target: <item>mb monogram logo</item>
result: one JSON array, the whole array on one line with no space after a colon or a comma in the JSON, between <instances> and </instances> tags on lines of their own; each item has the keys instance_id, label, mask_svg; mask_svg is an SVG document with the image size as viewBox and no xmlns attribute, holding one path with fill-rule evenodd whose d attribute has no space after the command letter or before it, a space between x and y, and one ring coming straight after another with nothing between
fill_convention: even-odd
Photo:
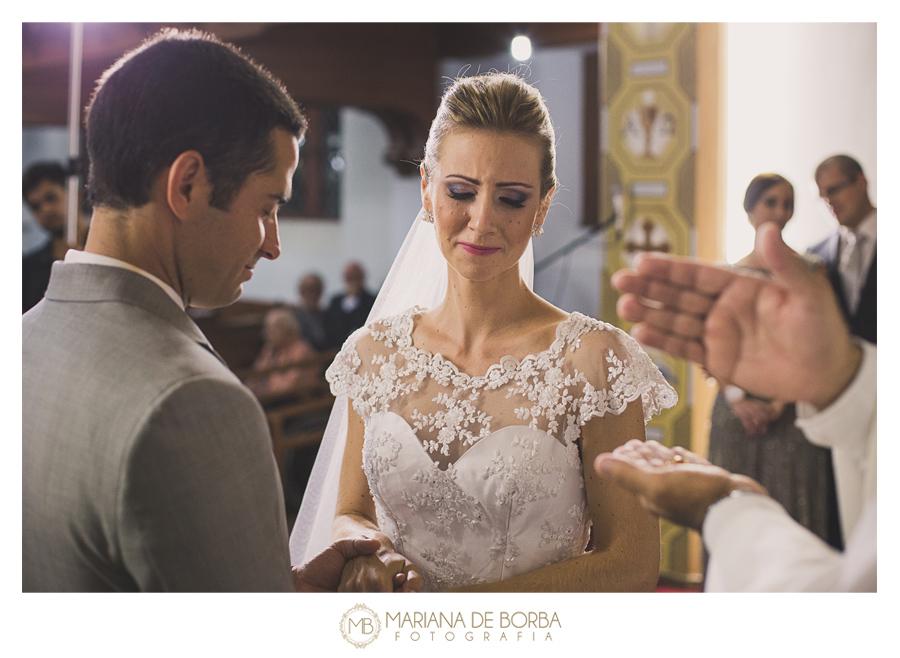
<instances>
[{"instance_id":1,"label":"mb monogram logo","mask_svg":"<svg viewBox=\"0 0 900 658\"><path fill-rule=\"evenodd\" d=\"M341 632L345 640L359 648L365 647L376 639L381 629L381 622L377 614L363 604L357 604L343 615L340 625Z\"/></svg>"}]
</instances>

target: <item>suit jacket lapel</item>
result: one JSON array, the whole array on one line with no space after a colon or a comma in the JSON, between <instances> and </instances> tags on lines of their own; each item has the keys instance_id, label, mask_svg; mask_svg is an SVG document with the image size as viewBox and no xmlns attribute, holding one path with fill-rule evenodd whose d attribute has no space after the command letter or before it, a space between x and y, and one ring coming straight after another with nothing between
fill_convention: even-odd
<instances>
[{"instance_id":1,"label":"suit jacket lapel","mask_svg":"<svg viewBox=\"0 0 900 658\"><path fill-rule=\"evenodd\" d=\"M826 263L828 276L842 312L847 321L851 318L848 303L845 296L842 278L839 271L840 241L840 233L836 232L829 237L821 246L818 253Z\"/></svg>"},{"instance_id":2,"label":"suit jacket lapel","mask_svg":"<svg viewBox=\"0 0 900 658\"><path fill-rule=\"evenodd\" d=\"M821 254L828 264L831 270L837 271L839 267L840 249L840 233L836 232L826 241Z\"/></svg>"}]
</instances>

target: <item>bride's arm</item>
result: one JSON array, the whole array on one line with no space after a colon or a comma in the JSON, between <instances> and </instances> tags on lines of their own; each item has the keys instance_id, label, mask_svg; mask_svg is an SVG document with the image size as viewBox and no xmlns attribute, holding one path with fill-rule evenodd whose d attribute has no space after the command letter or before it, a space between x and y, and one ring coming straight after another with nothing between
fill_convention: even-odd
<instances>
[{"instance_id":1,"label":"bride's arm","mask_svg":"<svg viewBox=\"0 0 900 658\"><path fill-rule=\"evenodd\" d=\"M597 475L591 465L598 454L615 448L633 438L645 437L641 400L637 399L629 403L621 415L609 413L585 423L582 434L582 457L587 502L594 529L594 550L577 557L497 582L461 588L457 591L573 592L578 591L652 591L657 584L660 556L659 523L657 518L643 509L636 497Z\"/></svg>"},{"instance_id":2,"label":"bride's arm","mask_svg":"<svg viewBox=\"0 0 900 658\"><path fill-rule=\"evenodd\" d=\"M338 498L333 527L333 540L361 536L378 539L382 545L375 554L355 558L349 561L343 570L339 591L385 592L421 590L423 582L414 565L396 551L391 541L378 527L374 504L362 465L362 450L364 438L364 422L354 410L351 400L348 404L348 434L342 462Z\"/></svg>"}]
</instances>

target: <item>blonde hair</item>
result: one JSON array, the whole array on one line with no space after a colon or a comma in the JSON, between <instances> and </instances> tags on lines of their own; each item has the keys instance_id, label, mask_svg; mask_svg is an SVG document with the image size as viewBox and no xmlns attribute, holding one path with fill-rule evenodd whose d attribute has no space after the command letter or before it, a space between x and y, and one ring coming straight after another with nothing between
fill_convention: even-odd
<instances>
[{"instance_id":1,"label":"blonde hair","mask_svg":"<svg viewBox=\"0 0 900 658\"><path fill-rule=\"evenodd\" d=\"M555 134L545 102L539 91L518 76L510 73L494 72L475 76L457 79L445 92L435 118L430 129L422 165L426 179L429 180L439 158L443 141L452 130L458 128L487 130L530 137L535 140L541 151L541 197L546 196L558 183L555 170L556 158Z\"/></svg>"}]
</instances>

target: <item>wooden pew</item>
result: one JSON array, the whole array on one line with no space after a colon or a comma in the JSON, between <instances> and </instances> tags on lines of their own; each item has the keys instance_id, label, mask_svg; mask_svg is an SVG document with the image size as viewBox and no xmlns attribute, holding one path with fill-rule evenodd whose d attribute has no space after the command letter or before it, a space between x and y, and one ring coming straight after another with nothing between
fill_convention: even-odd
<instances>
[{"instance_id":1,"label":"wooden pew","mask_svg":"<svg viewBox=\"0 0 900 658\"><path fill-rule=\"evenodd\" d=\"M324 371L337 352L331 351L317 354L309 359L290 365L261 370L241 369L234 371L246 384L252 384L253 378L298 367L314 365L321 374L315 382L308 384L301 384L289 390L275 394L261 394L257 396L265 411L271 434L273 450L283 484L286 477L287 456L291 450L317 444L321 441L334 398L324 377Z\"/></svg>"}]
</instances>

